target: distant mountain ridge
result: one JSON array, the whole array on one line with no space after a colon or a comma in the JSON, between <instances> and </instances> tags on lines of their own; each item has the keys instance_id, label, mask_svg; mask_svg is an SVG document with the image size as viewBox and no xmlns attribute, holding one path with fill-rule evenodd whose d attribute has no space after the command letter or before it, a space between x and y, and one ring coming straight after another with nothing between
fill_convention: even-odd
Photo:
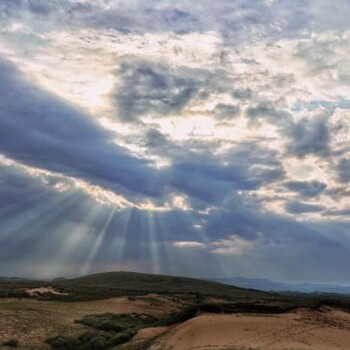
<instances>
[{"instance_id":1,"label":"distant mountain ridge","mask_svg":"<svg viewBox=\"0 0 350 350\"><path fill-rule=\"evenodd\" d=\"M286 283L268 280L267 279L236 277L230 278L214 278L210 280L222 283L239 287L271 292L289 292L312 293L325 293L346 294L350 294L350 286L343 286L326 284L308 283Z\"/></svg>"}]
</instances>

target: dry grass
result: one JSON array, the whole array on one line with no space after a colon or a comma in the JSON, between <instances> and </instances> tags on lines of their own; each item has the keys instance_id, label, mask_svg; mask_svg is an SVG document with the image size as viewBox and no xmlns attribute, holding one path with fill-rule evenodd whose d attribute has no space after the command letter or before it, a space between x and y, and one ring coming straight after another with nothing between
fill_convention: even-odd
<instances>
[{"instance_id":1,"label":"dry grass","mask_svg":"<svg viewBox=\"0 0 350 350\"><path fill-rule=\"evenodd\" d=\"M127 297L116 298L98 301L84 302L63 302L41 301L30 299L0 299L0 344L9 339L17 339L21 345L17 349L50 349L48 345L42 343L47 338L59 335L72 336L80 334L86 329L83 325L75 324L74 321L88 314L98 314L110 312L115 313L144 313L156 316L163 316L176 309L176 304L169 298L152 296L149 300L140 298L130 301ZM5 347L0 347L0 349L5 349Z\"/></svg>"}]
</instances>

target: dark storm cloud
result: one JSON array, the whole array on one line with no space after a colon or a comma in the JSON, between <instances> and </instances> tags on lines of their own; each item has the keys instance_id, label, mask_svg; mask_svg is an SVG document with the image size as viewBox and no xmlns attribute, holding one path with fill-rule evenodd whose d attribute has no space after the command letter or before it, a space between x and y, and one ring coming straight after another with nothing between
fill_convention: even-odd
<instances>
[{"instance_id":1,"label":"dark storm cloud","mask_svg":"<svg viewBox=\"0 0 350 350\"><path fill-rule=\"evenodd\" d=\"M175 188L193 197L210 202L216 202L221 200L234 191L245 190L255 190L265 184L273 182L281 179L285 176L283 167L279 161L275 159L274 152L261 148L256 143L243 143L229 150L226 154L222 154L220 158L211 157L205 152L201 155L189 154L189 160L179 161L173 165L172 169L174 176L171 182Z\"/></svg>"},{"instance_id":2,"label":"dark storm cloud","mask_svg":"<svg viewBox=\"0 0 350 350\"><path fill-rule=\"evenodd\" d=\"M138 117L144 115L166 116L173 113L179 113L186 105L197 93L199 89L199 82L184 71L171 70L168 66L145 61L136 61L122 64L118 72L118 76L122 79L122 85L117 92L115 99L120 119L127 122L132 122L137 121Z\"/></svg>"},{"instance_id":3,"label":"dark storm cloud","mask_svg":"<svg viewBox=\"0 0 350 350\"><path fill-rule=\"evenodd\" d=\"M0 87L0 152L11 158L32 166L39 167L77 177L85 178L94 183L105 185L108 187L121 186L129 190L152 195L159 193L159 182L156 188L153 182L157 176L148 162L132 156L124 149L113 143L112 135L99 126L91 117L74 107L70 106L30 83L9 63L0 60L0 79L2 83Z\"/></svg>"},{"instance_id":4,"label":"dark storm cloud","mask_svg":"<svg viewBox=\"0 0 350 350\"><path fill-rule=\"evenodd\" d=\"M318 181L290 181L284 184L284 186L288 189L296 193L297 193L303 197L311 198L319 196L326 188L327 186L326 184Z\"/></svg>"},{"instance_id":5,"label":"dark storm cloud","mask_svg":"<svg viewBox=\"0 0 350 350\"><path fill-rule=\"evenodd\" d=\"M322 117L318 117L311 119L305 118L290 126L290 128L285 131L286 136L290 138L291 141L287 148L288 152L300 158L304 157L311 154L323 157L329 156L331 151L330 144L330 134L326 119Z\"/></svg>"},{"instance_id":6,"label":"dark storm cloud","mask_svg":"<svg viewBox=\"0 0 350 350\"><path fill-rule=\"evenodd\" d=\"M321 221L308 221L299 222L291 218L268 212L262 212L258 205L253 200L248 202L240 197L235 197L225 203L225 209L214 209L211 213L204 228L205 237L221 239L231 235L235 235L249 242L255 246L254 253L244 258L245 254L237 261L246 260L245 266L250 268L259 273L257 269L259 265L268 261L269 271L273 268L274 264L278 264L278 272L284 271L291 277L290 267L300 269L300 265L295 262L302 256L304 266L313 265L309 272L311 278L316 272L321 274L327 264L331 264L333 267L345 259L348 248L345 237L348 230L348 223L340 223ZM313 261L322 256L322 267L314 267ZM235 259L231 255L226 262L233 269L235 263L230 264L229 260ZM331 256L339 254L339 261L335 262ZM300 277L300 271L295 271L295 275ZM330 271L328 275L330 279L332 275ZM278 278L283 278L282 273ZM320 208L311 208L315 210ZM324 253L325 255L318 255Z\"/></svg>"},{"instance_id":7,"label":"dark storm cloud","mask_svg":"<svg viewBox=\"0 0 350 350\"><path fill-rule=\"evenodd\" d=\"M296 201L291 201L286 204L285 208L289 214L295 214L312 213L316 213L321 212L325 209L323 206L319 205L309 204Z\"/></svg>"}]
</instances>

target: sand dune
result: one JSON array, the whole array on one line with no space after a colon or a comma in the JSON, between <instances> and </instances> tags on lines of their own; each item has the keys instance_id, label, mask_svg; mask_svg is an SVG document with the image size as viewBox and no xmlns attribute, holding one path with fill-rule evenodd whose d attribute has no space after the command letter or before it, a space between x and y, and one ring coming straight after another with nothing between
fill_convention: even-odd
<instances>
[{"instance_id":1,"label":"sand dune","mask_svg":"<svg viewBox=\"0 0 350 350\"><path fill-rule=\"evenodd\" d=\"M201 315L176 327L152 346L150 350L210 350L227 349L244 350L248 349L271 350L345 350L350 349L350 314L330 309L317 311L300 310L296 312L282 315L207 315Z\"/></svg>"}]
</instances>

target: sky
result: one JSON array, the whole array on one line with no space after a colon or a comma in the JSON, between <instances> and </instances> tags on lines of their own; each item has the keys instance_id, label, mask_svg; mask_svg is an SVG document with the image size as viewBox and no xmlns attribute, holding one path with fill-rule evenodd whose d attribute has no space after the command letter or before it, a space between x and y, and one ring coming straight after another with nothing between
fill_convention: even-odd
<instances>
[{"instance_id":1,"label":"sky","mask_svg":"<svg viewBox=\"0 0 350 350\"><path fill-rule=\"evenodd\" d=\"M350 2L345 0L202 0L0 0L0 275L44 278L123 270L211 278L239 276L266 278L288 282L320 282L349 284L350 246L350 21Z\"/></svg>"}]
</instances>

